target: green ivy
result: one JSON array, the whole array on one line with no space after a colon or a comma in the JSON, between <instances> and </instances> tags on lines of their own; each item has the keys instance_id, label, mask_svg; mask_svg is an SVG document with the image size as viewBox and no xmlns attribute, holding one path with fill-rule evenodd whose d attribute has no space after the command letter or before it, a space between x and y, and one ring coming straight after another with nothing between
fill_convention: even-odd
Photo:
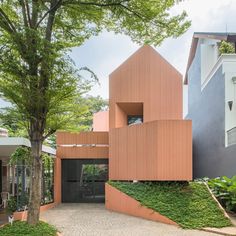
<instances>
[{"instance_id":1,"label":"green ivy","mask_svg":"<svg viewBox=\"0 0 236 236\"><path fill-rule=\"evenodd\" d=\"M224 215L222 211L212 197L207 188L203 183L191 182L140 182L136 183L128 182L119 182L109 181L109 184L135 199L140 202L140 204L154 210L176 222L182 227L191 229L209 227L221 227L230 226L231 222Z\"/></svg>"}]
</instances>

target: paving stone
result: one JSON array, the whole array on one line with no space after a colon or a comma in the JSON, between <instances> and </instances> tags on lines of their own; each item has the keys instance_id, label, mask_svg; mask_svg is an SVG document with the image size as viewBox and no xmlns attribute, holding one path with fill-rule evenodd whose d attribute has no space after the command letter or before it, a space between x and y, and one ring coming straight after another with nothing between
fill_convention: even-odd
<instances>
[{"instance_id":1,"label":"paving stone","mask_svg":"<svg viewBox=\"0 0 236 236\"><path fill-rule=\"evenodd\" d=\"M79 203L77 204L61 204L55 208L49 210L41 214L41 218L51 224L55 225L60 232L61 232L63 236L215 236L220 235L207 232L195 230L185 230L172 225L168 225L143 219L122 214L106 210L104 204L85 204Z\"/></svg>"}]
</instances>

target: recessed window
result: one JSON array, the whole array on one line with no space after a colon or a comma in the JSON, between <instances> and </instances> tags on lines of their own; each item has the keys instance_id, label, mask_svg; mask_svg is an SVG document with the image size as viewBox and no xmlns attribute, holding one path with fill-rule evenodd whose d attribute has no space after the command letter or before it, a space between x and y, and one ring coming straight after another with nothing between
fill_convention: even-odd
<instances>
[{"instance_id":1,"label":"recessed window","mask_svg":"<svg viewBox=\"0 0 236 236\"><path fill-rule=\"evenodd\" d=\"M143 123L143 116L141 115L128 115L127 117L127 121L128 125L138 124Z\"/></svg>"}]
</instances>

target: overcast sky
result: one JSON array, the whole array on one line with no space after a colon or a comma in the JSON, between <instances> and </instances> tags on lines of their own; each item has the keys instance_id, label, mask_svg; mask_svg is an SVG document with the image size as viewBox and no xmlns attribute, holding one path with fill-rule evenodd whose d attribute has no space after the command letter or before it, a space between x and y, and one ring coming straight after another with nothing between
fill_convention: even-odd
<instances>
[{"instance_id":1,"label":"overcast sky","mask_svg":"<svg viewBox=\"0 0 236 236\"><path fill-rule=\"evenodd\" d=\"M188 56L193 32L227 32L236 32L236 0L185 0L174 7L173 12L178 13L184 10L188 13L188 17L192 22L192 24L188 31L182 36L177 39L168 39L163 42L161 46L155 49L161 54L175 67L183 74L185 73ZM95 86L91 92L94 95L100 95L108 99L108 78L110 73L116 68L128 57L137 50L141 46L134 43L126 36L120 35L116 35L112 33L104 32L98 36L90 39L83 46L73 49L71 55L73 59L79 67L86 66L93 70L99 77L101 85L99 86ZM184 97L184 109L186 114L187 101L186 90L185 88Z\"/></svg>"},{"instance_id":2,"label":"overcast sky","mask_svg":"<svg viewBox=\"0 0 236 236\"><path fill-rule=\"evenodd\" d=\"M177 39L168 39L164 41L160 47L155 49L160 53L183 74L185 73L186 66L193 32L213 32L211 31L220 32L236 32L236 0L184 0L184 1L175 6L172 12L177 13L182 12L182 10L186 10L188 17L192 22L190 29L182 36ZM108 98L108 78L110 73L117 67L128 57L137 50L141 46L134 43L126 36L104 32L98 36L90 39L83 45L81 47L72 49L71 55L77 66L80 67L87 66L97 74L100 80L100 86L95 86L90 93L93 95L100 95L105 98ZM184 102L185 112L186 114L186 106L187 102L185 90Z\"/></svg>"}]
</instances>

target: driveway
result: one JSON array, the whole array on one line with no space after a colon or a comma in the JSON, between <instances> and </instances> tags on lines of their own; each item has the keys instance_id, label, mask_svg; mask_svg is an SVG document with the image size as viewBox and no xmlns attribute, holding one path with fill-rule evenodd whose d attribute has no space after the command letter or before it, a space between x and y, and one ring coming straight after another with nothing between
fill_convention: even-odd
<instances>
[{"instance_id":1,"label":"driveway","mask_svg":"<svg viewBox=\"0 0 236 236\"><path fill-rule=\"evenodd\" d=\"M106 210L104 204L86 204L78 203L76 204L61 204L55 208L49 210L41 214L41 218L51 224L55 225L60 232L65 236L208 236L217 236L217 234L214 234L196 230L184 230L174 226L164 224L122 214L113 212Z\"/></svg>"}]
</instances>

